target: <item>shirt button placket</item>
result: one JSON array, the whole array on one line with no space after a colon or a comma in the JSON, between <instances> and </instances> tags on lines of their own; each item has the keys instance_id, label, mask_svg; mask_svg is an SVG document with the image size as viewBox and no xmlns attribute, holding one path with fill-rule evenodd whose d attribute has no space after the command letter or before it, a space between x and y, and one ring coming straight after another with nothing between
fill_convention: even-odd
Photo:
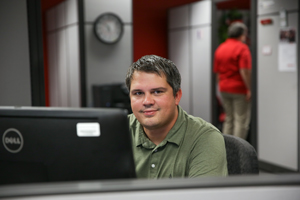
<instances>
[{"instance_id":1,"label":"shirt button placket","mask_svg":"<svg viewBox=\"0 0 300 200\"><path fill-rule=\"evenodd\" d=\"M150 175L152 178L156 178L157 177L158 167L158 163L159 157L156 152L157 152L157 149L153 151L151 157L150 164L149 168L150 166Z\"/></svg>"}]
</instances>

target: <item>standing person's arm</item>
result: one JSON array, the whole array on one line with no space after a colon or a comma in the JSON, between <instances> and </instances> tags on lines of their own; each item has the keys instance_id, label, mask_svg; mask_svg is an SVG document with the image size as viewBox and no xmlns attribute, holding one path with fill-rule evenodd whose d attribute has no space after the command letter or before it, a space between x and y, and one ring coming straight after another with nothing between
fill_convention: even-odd
<instances>
[{"instance_id":1,"label":"standing person's arm","mask_svg":"<svg viewBox=\"0 0 300 200\"><path fill-rule=\"evenodd\" d=\"M246 100L249 101L250 101L251 97L251 75L252 61L251 54L249 48L245 46L243 50L242 50L240 54L239 67L239 71L245 85L247 89Z\"/></svg>"},{"instance_id":2,"label":"standing person's arm","mask_svg":"<svg viewBox=\"0 0 300 200\"><path fill-rule=\"evenodd\" d=\"M240 68L242 69L239 70L243 80L247 88L246 100L249 101L251 98L251 69Z\"/></svg>"}]
</instances>

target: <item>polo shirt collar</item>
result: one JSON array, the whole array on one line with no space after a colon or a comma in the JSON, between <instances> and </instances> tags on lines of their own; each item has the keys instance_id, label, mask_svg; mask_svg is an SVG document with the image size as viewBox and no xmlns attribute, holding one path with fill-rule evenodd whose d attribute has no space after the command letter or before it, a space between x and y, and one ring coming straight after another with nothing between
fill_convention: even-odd
<instances>
[{"instance_id":1,"label":"polo shirt collar","mask_svg":"<svg viewBox=\"0 0 300 200\"><path fill-rule=\"evenodd\" d=\"M179 105L178 108L178 117L174 125L167 135L166 138L157 146L163 146L167 144L168 143L173 143L179 146L184 136L185 135L181 133L183 132L181 127L185 120L184 116L184 112L182 108ZM155 148L156 146L153 142L148 139L143 130L143 128L141 124L139 122L138 133L138 137L134 138L136 139L136 146L141 146L141 144L144 148L151 149Z\"/></svg>"},{"instance_id":2,"label":"polo shirt collar","mask_svg":"<svg viewBox=\"0 0 300 200\"><path fill-rule=\"evenodd\" d=\"M233 38L227 38L226 41L229 42L241 42L237 39Z\"/></svg>"},{"instance_id":3,"label":"polo shirt collar","mask_svg":"<svg viewBox=\"0 0 300 200\"><path fill-rule=\"evenodd\" d=\"M144 148L151 149L155 148L156 146L153 142L152 143L146 135L145 134L142 126L139 122L138 133L138 137L136 137L136 144L137 148L139 146L143 146Z\"/></svg>"}]
</instances>

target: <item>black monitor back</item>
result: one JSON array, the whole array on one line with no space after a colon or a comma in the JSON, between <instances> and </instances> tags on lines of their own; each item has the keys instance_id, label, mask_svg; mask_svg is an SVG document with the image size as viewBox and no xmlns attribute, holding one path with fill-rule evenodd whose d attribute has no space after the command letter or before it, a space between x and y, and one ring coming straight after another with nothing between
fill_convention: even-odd
<instances>
[{"instance_id":1,"label":"black monitor back","mask_svg":"<svg viewBox=\"0 0 300 200\"><path fill-rule=\"evenodd\" d=\"M112 84L92 85L93 99L93 106L96 107L105 107L118 108L122 108L127 109L128 113L132 113L131 107L130 103L129 92L125 84L121 83L116 83Z\"/></svg>"},{"instance_id":2,"label":"black monitor back","mask_svg":"<svg viewBox=\"0 0 300 200\"><path fill-rule=\"evenodd\" d=\"M6 107L0 107L0 134L2 141L0 147L0 184L43 182L73 181L84 180L117 179L132 178L136 177L131 144L131 140L128 129L127 113L126 110L109 108L87 109L53 108L42 108L24 107L20 108Z\"/></svg>"}]
</instances>

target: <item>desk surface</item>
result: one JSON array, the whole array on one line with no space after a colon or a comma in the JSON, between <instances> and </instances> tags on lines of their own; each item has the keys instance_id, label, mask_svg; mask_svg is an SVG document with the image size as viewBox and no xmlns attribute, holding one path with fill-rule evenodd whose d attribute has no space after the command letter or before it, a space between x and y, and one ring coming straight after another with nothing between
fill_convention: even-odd
<instances>
[{"instance_id":1,"label":"desk surface","mask_svg":"<svg viewBox=\"0 0 300 200\"><path fill-rule=\"evenodd\" d=\"M293 197L297 197L296 199L300 199L300 174L283 174L281 175L265 175L241 176L219 177L211 177L188 179L172 179L150 180L139 180L135 179L123 180L96 181L78 182L71 182L30 184L18 185L8 185L0 186L0 198L12 198L24 199L36 197L39 199L53 197L49 199L61 199L57 197L64 199L72 199L80 196L84 199L94 199L92 198L87 198L93 196L98 198L102 195L111 195L115 196L122 194L124 198L124 193L128 195L128 199L133 199L132 195L141 194L146 194L152 199L157 197L151 195L158 195L160 192L162 196L167 194L170 199L172 195L176 195L178 198L181 195L192 195L194 190L196 193L207 192L204 194L209 195L208 191L211 191L211 195L215 195L217 190L218 195L225 195L223 199L226 199L226 195L241 193L243 197L248 194L253 194L253 191L259 191L266 194L272 194L272 198L282 196L284 194L288 194L293 195L289 198L285 195L285 199L295 199ZM228 191L223 194L219 191Z\"/></svg>"}]
</instances>

